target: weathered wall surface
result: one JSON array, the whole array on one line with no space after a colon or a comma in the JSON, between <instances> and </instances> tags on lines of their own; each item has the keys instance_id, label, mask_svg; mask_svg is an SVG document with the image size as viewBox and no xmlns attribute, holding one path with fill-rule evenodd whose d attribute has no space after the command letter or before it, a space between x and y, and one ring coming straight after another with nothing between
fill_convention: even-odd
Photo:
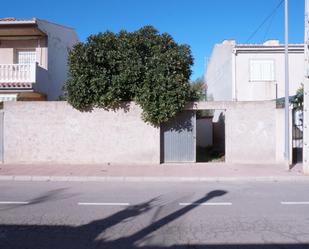
<instances>
[{"instance_id":1,"label":"weathered wall surface","mask_svg":"<svg viewBox=\"0 0 309 249\"><path fill-rule=\"evenodd\" d=\"M236 102L231 108L226 111L225 118L226 156L226 162L235 163L276 163L276 113L275 102L269 102Z\"/></svg>"},{"instance_id":2,"label":"weathered wall surface","mask_svg":"<svg viewBox=\"0 0 309 249\"><path fill-rule=\"evenodd\" d=\"M140 119L141 109L132 103L128 111L121 109L116 112L95 109L93 112L83 113L73 109L70 105L65 102L4 102L4 163L64 163L71 164L94 163L159 163L160 159L160 136L159 129L146 124Z\"/></svg>"},{"instance_id":3,"label":"weathered wall surface","mask_svg":"<svg viewBox=\"0 0 309 249\"><path fill-rule=\"evenodd\" d=\"M285 160L284 154L285 148L285 110L284 108L280 108L276 109L276 161L280 163L286 163ZM290 133L289 131L290 137L290 153L289 157L290 159L290 164L292 164L292 150L293 152L292 145L292 118L292 111L290 108L289 117L289 127Z\"/></svg>"},{"instance_id":4,"label":"weathered wall surface","mask_svg":"<svg viewBox=\"0 0 309 249\"><path fill-rule=\"evenodd\" d=\"M281 144L284 136L280 122L282 123L281 116L275 115L279 112L276 108L275 101L245 101L241 102L233 101L214 101L210 102L202 102L192 103L186 107L187 109L198 110L225 110L225 158L227 163L243 163L247 164L274 163L282 163L282 158Z\"/></svg>"},{"instance_id":5,"label":"weathered wall surface","mask_svg":"<svg viewBox=\"0 0 309 249\"><path fill-rule=\"evenodd\" d=\"M121 109L117 111L106 111L98 108L91 112L82 113L74 109L65 102L4 102L4 108L3 135L4 163L25 163L90 164L97 163L126 164L160 164L160 130L141 121L141 109L132 103L127 110ZM282 163L282 145L283 137L282 114L280 110L276 109L275 102L271 101L262 101L260 102L208 102L194 103L187 107L187 110L217 109L225 111L225 147L227 163Z\"/></svg>"}]
</instances>

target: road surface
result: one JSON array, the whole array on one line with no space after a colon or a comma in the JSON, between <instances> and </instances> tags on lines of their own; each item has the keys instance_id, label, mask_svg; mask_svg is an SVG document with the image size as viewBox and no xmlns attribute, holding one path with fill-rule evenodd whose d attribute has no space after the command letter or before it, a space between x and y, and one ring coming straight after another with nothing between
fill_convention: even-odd
<instances>
[{"instance_id":1,"label":"road surface","mask_svg":"<svg viewBox=\"0 0 309 249\"><path fill-rule=\"evenodd\" d=\"M150 249L159 248L182 248L247 249L256 248L261 249L276 248L309 249L309 182L248 182L210 183L114 182L102 183L82 182L10 182L2 181L0 185L0 249L45 249L140 248Z\"/></svg>"}]
</instances>

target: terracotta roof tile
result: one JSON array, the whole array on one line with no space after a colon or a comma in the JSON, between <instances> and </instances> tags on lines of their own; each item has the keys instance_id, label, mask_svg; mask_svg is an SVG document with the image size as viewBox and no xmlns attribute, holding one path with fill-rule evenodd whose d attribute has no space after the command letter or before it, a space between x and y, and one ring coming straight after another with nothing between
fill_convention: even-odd
<instances>
[{"instance_id":1,"label":"terracotta roof tile","mask_svg":"<svg viewBox=\"0 0 309 249\"><path fill-rule=\"evenodd\" d=\"M3 17L5 18L0 18L0 21L3 22L7 21L8 22L13 22L11 21L19 22L30 21L34 21L35 19L36 18L24 19L18 19L14 17Z\"/></svg>"}]
</instances>

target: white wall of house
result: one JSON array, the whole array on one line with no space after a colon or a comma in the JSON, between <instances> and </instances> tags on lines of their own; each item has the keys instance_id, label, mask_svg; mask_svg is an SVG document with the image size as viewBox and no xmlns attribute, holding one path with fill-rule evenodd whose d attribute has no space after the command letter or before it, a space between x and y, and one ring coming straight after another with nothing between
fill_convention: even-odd
<instances>
[{"instance_id":1,"label":"white wall of house","mask_svg":"<svg viewBox=\"0 0 309 249\"><path fill-rule=\"evenodd\" d=\"M204 77L205 81L207 85L208 100L220 100L218 101L232 100L232 52L234 47L233 43L226 43L220 44L216 44L213 50L212 55L210 59L207 67L207 71Z\"/></svg>"},{"instance_id":2,"label":"white wall of house","mask_svg":"<svg viewBox=\"0 0 309 249\"><path fill-rule=\"evenodd\" d=\"M36 61L40 67L47 69L47 40L44 36L40 38L34 39L35 38L23 40L17 39L19 40L1 40L0 47L0 64L10 64L17 63L17 52L20 50L32 50L32 49L36 51Z\"/></svg>"},{"instance_id":3,"label":"white wall of house","mask_svg":"<svg viewBox=\"0 0 309 249\"><path fill-rule=\"evenodd\" d=\"M72 48L78 41L78 37L73 29L46 21L37 19L39 29L46 33L48 38L47 42L48 44L48 59L47 68L49 84L48 85L44 84L37 85L37 90L43 92L48 92L48 100L56 100L62 93L63 85L67 78L68 72L68 64L67 66L68 54Z\"/></svg>"},{"instance_id":4,"label":"white wall of house","mask_svg":"<svg viewBox=\"0 0 309 249\"><path fill-rule=\"evenodd\" d=\"M14 55L13 57L14 53L14 49L13 48L9 48L3 47L2 43L1 41L0 48L0 64L13 64L14 60L13 61Z\"/></svg>"},{"instance_id":5,"label":"white wall of house","mask_svg":"<svg viewBox=\"0 0 309 249\"><path fill-rule=\"evenodd\" d=\"M68 54L74 45L78 42L78 38L74 30L70 28L43 20L37 19L33 19L33 25L37 24L40 32L37 38L26 32L30 32L26 30L25 31L27 35L17 37L13 37L1 39L0 46L0 64L12 64L18 63L17 56L18 51L35 51L35 60L38 64L36 75L36 81L33 85L34 90L38 92L45 93L47 96L48 100L56 100L62 93L63 85L67 78L68 67L67 62L68 58ZM21 25L20 30L23 30Z\"/></svg>"},{"instance_id":6,"label":"white wall of house","mask_svg":"<svg viewBox=\"0 0 309 249\"><path fill-rule=\"evenodd\" d=\"M269 100L276 99L276 93L278 98L284 97L285 81L285 65L284 54L283 51L279 53L264 53L260 52L256 53L243 53L239 52L235 57L236 59L236 66L235 70L236 74L235 86L236 90L236 99L239 101L250 101ZM295 95L298 88L299 89L304 81L303 70L303 53L291 52L289 54L289 89L290 95ZM274 73L265 72L273 79L269 80L260 80L262 76L257 72L258 75L254 78L254 71L259 71L252 67L250 68L251 63L255 63L255 62L263 64L270 63L273 65L269 65L270 69L268 69Z\"/></svg>"},{"instance_id":7,"label":"white wall of house","mask_svg":"<svg viewBox=\"0 0 309 249\"><path fill-rule=\"evenodd\" d=\"M279 98L284 96L284 48L276 41L267 42L260 45L254 45L242 44L238 45L232 41L225 41L221 44L216 44L213 51L207 70L205 74L205 79L208 86L208 95L212 96L215 101L233 100L242 101L250 101L271 100L276 98L276 91ZM304 50L302 44L290 46L289 57L290 95L294 95L304 81L304 76L303 72L304 64ZM259 72L259 65L265 68ZM272 69L268 69L270 64L272 64ZM270 80L269 74L273 75ZM273 71L270 74L269 70ZM254 61L256 66L254 67Z\"/></svg>"}]
</instances>

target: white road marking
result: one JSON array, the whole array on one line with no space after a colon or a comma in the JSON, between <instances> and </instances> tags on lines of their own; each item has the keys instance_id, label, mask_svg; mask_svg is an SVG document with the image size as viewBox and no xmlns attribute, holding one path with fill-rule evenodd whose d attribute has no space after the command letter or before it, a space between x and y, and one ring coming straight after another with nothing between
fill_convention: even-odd
<instances>
[{"instance_id":1,"label":"white road marking","mask_svg":"<svg viewBox=\"0 0 309 249\"><path fill-rule=\"evenodd\" d=\"M230 202L210 202L200 203L196 203L192 202L194 203L179 203L180 206L229 206L233 204Z\"/></svg>"},{"instance_id":2,"label":"white road marking","mask_svg":"<svg viewBox=\"0 0 309 249\"><path fill-rule=\"evenodd\" d=\"M294 202L288 202L284 201L286 202L281 202L282 205L309 205L309 201Z\"/></svg>"},{"instance_id":3,"label":"white road marking","mask_svg":"<svg viewBox=\"0 0 309 249\"><path fill-rule=\"evenodd\" d=\"M79 202L78 205L89 206L128 206L131 204L129 203L103 203L95 202L97 203L83 202Z\"/></svg>"},{"instance_id":4,"label":"white road marking","mask_svg":"<svg viewBox=\"0 0 309 249\"><path fill-rule=\"evenodd\" d=\"M10 205L8 204L17 205L22 205L29 204L29 202L17 201L0 201L0 205Z\"/></svg>"}]
</instances>

